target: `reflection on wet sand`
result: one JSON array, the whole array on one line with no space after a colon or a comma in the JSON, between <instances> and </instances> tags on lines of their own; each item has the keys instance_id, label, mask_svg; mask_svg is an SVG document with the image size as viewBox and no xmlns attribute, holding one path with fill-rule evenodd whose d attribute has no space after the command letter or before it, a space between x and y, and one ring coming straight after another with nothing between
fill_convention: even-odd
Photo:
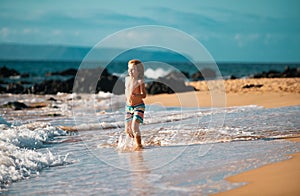
<instances>
[{"instance_id":1,"label":"reflection on wet sand","mask_svg":"<svg viewBox=\"0 0 300 196\"><path fill-rule=\"evenodd\" d=\"M154 194L152 192L153 188L149 182L150 172L144 159L143 155L143 151L139 151L137 152L133 152L127 157L129 158L128 163L130 164L131 172L131 182L132 186L131 193L135 195L150 195Z\"/></svg>"}]
</instances>

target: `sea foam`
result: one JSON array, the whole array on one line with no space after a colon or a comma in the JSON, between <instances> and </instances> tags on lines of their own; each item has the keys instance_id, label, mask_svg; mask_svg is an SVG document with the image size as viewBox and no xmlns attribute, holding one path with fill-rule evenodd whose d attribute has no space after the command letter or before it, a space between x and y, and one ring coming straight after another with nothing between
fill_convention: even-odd
<instances>
[{"instance_id":1,"label":"sea foam","mask_svg":"<svg viewBox=\"0 0 300 196\"><path fill-rule=\"evenodd\" d=\"M159 77L163 77L170 73L170 71L163 70L162 68L154 69L149 68L145 71L144 75L148 78L153 79L158 79Z\"/></svg>"},{"instance_id":2,"label":"sea foam","mask_svg":"<svg viewBox=\"0 0 300 196\"><path fill-rule=\"evenodd\" d=\"M55 139L53 137L66 135L66 132L56 127L54 127L46 123L32 123L19 126L13 126L11 127L5 124L1 124L0 130L0 191L3 190L12 182L27 178L33 175L38 175L40 171L44 168L56 166L61 165L68 163L67 159L67 155L62 156L60 155L56 155L46 148L44 148L46 144Z\"/></svg>"}]
</instances>

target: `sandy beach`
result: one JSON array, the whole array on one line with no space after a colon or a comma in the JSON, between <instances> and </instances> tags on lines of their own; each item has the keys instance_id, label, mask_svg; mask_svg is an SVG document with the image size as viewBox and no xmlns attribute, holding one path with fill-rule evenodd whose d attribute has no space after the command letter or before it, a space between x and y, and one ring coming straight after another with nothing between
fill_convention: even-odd
<instances>
[{"instance_id":1,"label":"sandy beach","mask_svg":"<svg viewBox=\"0 0 300 196\"><path fill-rule=\"evenodd\" d=\"M268 108L274 108L279 107L300 105L300 78L276 78L274 79L247 79L225 80L224 83L224 90L227 92L219 92L220 98L225 100L225 102L222 106L232 107L233 106L256 105ZM192 86L199 91L170 94L165 94L150 96L146 97L145 104L152 104L154 103L166 106L200 107L209 107L213 106L212 100L212 96L205 81L201 81L197 82L190 82L186 84ZM250 86L250 88L245 88L245 86ZM224 95L224 98L220 97ZM218 104L214 104L215 107Z\"/></svg>"},{"instance_id":2,"label":"sandy beach","mask_svg":"<svg viewBox=\"0 0 300 196\"><path fill-rule=\"evenodd\" d=\"M254 105L262 106L267 108L271 108L300 105L300 78L295 78L281 79L277 78L275 79L244 79L228 80L224 81L226 104L227 107L233 106ZM299 195L300 191L299 183L300 175L300 153L292 154L292 158L281 162L271 164L230 177L225 180L232 182L247 182L247 185L225 192L216 195ZM191 85L200 91L183 93L148 96L145 101L148 104L154 103L166 106L200 107L212 107L211 94L205 81L200 82L191 82L187 85ZM300 138L290 139L294 142L300 142Z\"/></svg>"},{"instance_id":3,"label":"sandy beach","mask_svg":"<svg viewBox=\"0 0 300 196\"><path fill-rule=\"evenodd\" d=\"M290 159L284 161L271 164L233 176L225 179L233 183L236 182L246 182L248 183L244 186L224 192L215 194L219 196L240 195L286 195L294 196L299 195L300 191L299 183L300 175L300 153L295 153L297 154L292 154ZM300 142L300 137L295 139L291 139L291 141Z\"/></svg>"}]
</instances>

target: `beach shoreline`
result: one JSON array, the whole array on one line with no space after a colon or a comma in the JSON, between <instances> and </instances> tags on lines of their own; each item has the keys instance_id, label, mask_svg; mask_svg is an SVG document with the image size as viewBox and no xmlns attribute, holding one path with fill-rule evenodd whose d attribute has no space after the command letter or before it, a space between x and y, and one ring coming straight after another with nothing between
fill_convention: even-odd
<instances>
[{"instance_id":1,"label":"beach shoreline","mask_svg":"<svg viewBox=\"0 0 300 196\"><path fill-rule=\"evenodd\" d=\"M230 107L239 106L254 105L261 106L267 108L274 108L290 106L295 106L300 105L300 93L290 93L286 92L282 93L275 93L269 92L265 93L257 92L252 92L244 94L238 93L226 93L224 98L220 98L224 100L223 104L212 104L212 96L207 92L186 92L184 93L170 94L150 95L149 94L144 103L149 104L157 104L165 106L192 107Z\"/></svg>"},{"instance_id":2,"label":"beach shoreline","mask_svg":"<svg viewBox=\"0 0 300 196\"><path fill-rule=\"evenodd\" d=\"M299 195L300 191L299 183L300 175L300 152L294 154L288 155L290 158L279 162L268 164L258 168L240 173L236 175L224 179L232 183L239 183L243 182L247 184L237 188L215 194L213 194L217 196L246 195L282 195ZM300 135L298 138L288 139L289 141L296 142L300 142Z\"/></svg>"},{"instance_id":3,"label":"beach shoreline","mask_svg":"<svg viewBox=\"0 0 300 196\"><path fill-rule=\"evenodd\" d=\"M273 108L300 105L300 84L300 78L276 78L268 79L264 78L262 79L241 79L218 81L210 81L213 82L217 82L219 86L223 85L224 89L214 91L210 91L206 81L189 82L186 84L192 86L198 91L188 92L182 92L171 94L148 95L144 102L147 104L159 104L165 106L197 107L227 107L251 105L261 106L267 108ZM248 84L249 88L245 88Z\"/></svg>"},{"instance_id":4,"label":"beach shoreline","mask_svg":"<svg viewBox=\"0 0 300 196\"><path fill-rule=\"evenodd\" d=\"M224 81L224 92L226 92L224 97L219 97L222 101L223 105L221 104L218 106L229 107L251 105L256 105L268 108L274 108L300 105L300 78L294 78L292 79L241 79ZM265 165L259 168L251 170L226 178L226 180L232 183L239 182L246 182L246 185L227 191L215 194L219 195L296 195L300 193L300 188L298 184L300 177L300 152L290 155L286 155L293 157L286 160L270 164ZM195 92L189 92L173 94L167 94L148 96L146 100L145 99L146 104L159 104L165 106L190 107L214 107L212 96L205 81L200 82L191 82L187 84L194 86L199 91ZM298 137L289 139L287 140L294 142L300 142L300 135ZM252 88L244 88L246 85L254 87Z\"/></svg>"}]
</instances>

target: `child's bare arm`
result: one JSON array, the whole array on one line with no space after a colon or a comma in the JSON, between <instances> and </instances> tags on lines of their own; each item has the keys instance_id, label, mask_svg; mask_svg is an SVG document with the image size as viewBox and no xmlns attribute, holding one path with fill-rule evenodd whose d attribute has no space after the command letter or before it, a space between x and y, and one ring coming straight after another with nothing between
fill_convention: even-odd
<instances>
[{"instance_id":1,"label":"child's bare arm","mask_svg":"<svg viewBox=\"0 0 300 196\"><path fill-rule=\"evenodd\" d=\"M141 92L142 98L146 98L146 91L145 84L143 83L139 86L141 86Z\"/></svg>"},{"instance_id":2,"label":"child's bare arm","mask_svg":"<svg viewBox=\"0 0 300 196\"><path fill-rule=\"evenodd\" d=\"M138 93L134 93L134 96L140 97L144 99L145 97L146 99L146 90L145 86L144 81L141 81L140 79L139 83L139 87L140 91L139 95Z\"/></svg>"},{"instance_id":3,"label":"child's bare arm","mask_svg":"<svg viewBox=\"0 0 300 196\"><path fill-rule=\"evenodd\" d=\"M129 97L131 93L130 94L129 83L129 79L127 76L125 79L125 97L128 98Z\"/></svg>"}]
</instances>

